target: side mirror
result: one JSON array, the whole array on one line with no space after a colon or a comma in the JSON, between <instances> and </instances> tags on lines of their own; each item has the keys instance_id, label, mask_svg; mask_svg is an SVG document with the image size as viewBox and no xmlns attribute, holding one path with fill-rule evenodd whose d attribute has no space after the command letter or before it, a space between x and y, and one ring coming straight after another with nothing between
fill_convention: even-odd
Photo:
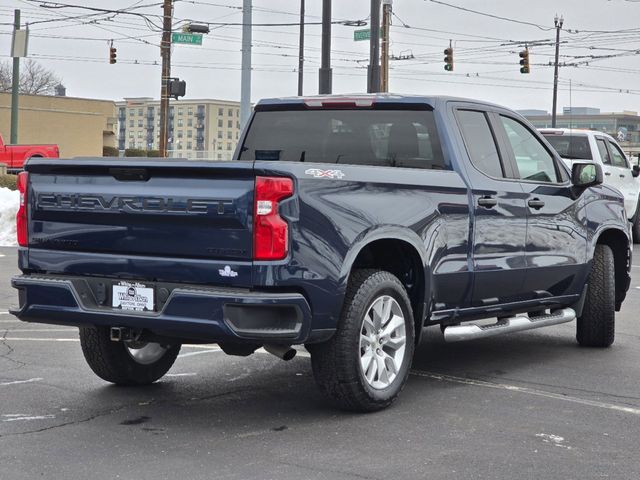
<instances>
[{"instance_id":1,"label":"side mirror","mask_svg":"<svg viewBox=\"0 0 640 480\"><path fill-rule=\"evenodd\" d=\"M640 176L640 166L638 165L633 165L632 170L632 175L633 177L637 177Z\"/></svg>"},{"instance_id":2,"label":"side mirror","mask_svg":"<svg viewBox=\"0 0 640 480\"><path fill-rule=\"evenodd\" d=\"M595 185L602 184L603 182L603 174L602 167L598 164L591 162L585 162L583 163L574 163L572 166L572 182L574 186L584 188Z\"/></svg>"}]
</instances>

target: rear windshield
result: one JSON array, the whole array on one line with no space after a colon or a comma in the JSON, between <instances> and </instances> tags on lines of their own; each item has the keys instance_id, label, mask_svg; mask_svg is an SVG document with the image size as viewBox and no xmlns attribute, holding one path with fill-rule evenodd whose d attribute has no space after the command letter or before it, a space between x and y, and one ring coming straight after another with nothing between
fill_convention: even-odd
<instances>
[{"instance_id":1,"label":"rear windshield","mask_svg":"<svg viewBox=\"0 0 640 480\"><path fill-rule=\"evenodd\" d=\"M569 159L582 159L589 160L593 159L589 145L588 137L583 135L562 135L544 134L547 141L551 144L561 157Z\"/></svg>"},{"instance_id":2,"label":"rear windshield","mask_svg":"<svg viewBox=\"0 0 640 480\"><path fill-rule=\"evenodd\" d=\"M239 160L261 160L385 166L431 169L451 169L444 161L432 111L360 110L322 110L285 111L264 111L256 113L239 156Z\"/></svg>"}]
</instances>

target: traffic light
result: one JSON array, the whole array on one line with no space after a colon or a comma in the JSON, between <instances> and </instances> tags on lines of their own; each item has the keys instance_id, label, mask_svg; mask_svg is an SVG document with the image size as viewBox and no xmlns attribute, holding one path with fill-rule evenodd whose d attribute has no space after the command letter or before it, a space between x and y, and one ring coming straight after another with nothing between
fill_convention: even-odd
<instances>
[{"instance_id":1,"label":"traffic light","mask_svg":"<svg viewBox=\"0 0 640 480\"><path fill-rule=\"evenodd\" d=\"M183 79L182 81L177 78L170 78L168 85L168 93L170 97L174 97L176 100L180 97L185 96L186 92L186 83Z\"/></svg>"},{"instance_id":2,"label":"traffic light","mask_svg":"<svg viewBox=\"0 0 640 480\"><path fill-rule=\"evenodd\" d=\"M520 67L520 73L525 74L529 74L530 72L529 57L529 53L528 48L524 48L526 49L524 50L519 53L521 69Z\"/></svg>"},{"instance_id":3,"label":"traffic light","mask_svg":"<svg viewBox=\"0 0 640 480\"><path fill-rule=\"evenodd\" d=\"M116 62L117 51L115 47L111 46L109 50L110 51L109 62L111 64L115 64Z\"/></svg>"},{"instance_id":4,"label":"traffic light","mask_svg":"<svg viewBox=\"0 0 640 480\"><path fill-rule=\"evenodd\" d=\"M444 50L445 57L444 60L445 63L444 68L447 71L453 71L453 49L454 48L450 47Z\"/></svg>"}]
</instances>

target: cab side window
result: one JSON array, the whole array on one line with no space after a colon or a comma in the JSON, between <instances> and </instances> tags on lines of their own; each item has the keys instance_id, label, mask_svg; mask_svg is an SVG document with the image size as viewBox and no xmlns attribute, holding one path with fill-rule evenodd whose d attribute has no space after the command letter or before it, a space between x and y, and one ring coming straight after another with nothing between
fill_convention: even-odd
<instances>
[{"instance_id":1,"label":"cab side window","mask_svg":"<svg viewBox=\"0 0 640 480\"><path fill-rule=\"evenodd\" d=\"M623 153L618 146L612 142L608 140L607 142L609 146L612 156L612 160L613 166L625 168L629 168L627 161Z\"/></svg>"},{"instance_id":2,"label":"cab side window","mask_svg":"<svg viewBox=\"0 0 640 480\"><path fill-rule=\"evenodd\" d=\"M553 157L538 139L525 125L514 119L501 115L500 118L509 142L512 148L519 173L521 179L529 181L553 183L559 182L558 174Z\"/></svg>"},{"instance_id":3,"label":"cab side window","mask_svg":"<svg viewBox=\"0 0 640 480\"><path fill-rule=\"evenodd\" d=\"M502 178L505 176L503 166L497 150L496 143L485 113L479 111L463 110L459 110L456 114L457 118L467 151L473 165L481 172L491 177L498 178Z\"/></svg>"},{"instance_id":4,"label":"cab side window","mask_svg":"<svg viewBox=\"0 0 640 480\"><path fill-rule=\"evenodd\" d=\"M596 140L598 149L603 163L606 165L611 165L612 163L608 150L605 143L605 140L601 138L597 138Z\"/></svg>"}]
</instances>

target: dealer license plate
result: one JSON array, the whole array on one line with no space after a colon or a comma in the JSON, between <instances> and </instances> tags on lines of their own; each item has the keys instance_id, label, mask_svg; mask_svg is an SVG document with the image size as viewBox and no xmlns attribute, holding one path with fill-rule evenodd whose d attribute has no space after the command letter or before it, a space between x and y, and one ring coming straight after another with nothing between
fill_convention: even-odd
<instances>
[{"instance_id":1,"label":"dealer license plate","mask_svg":"<svg viewBox=\"0 0 640 480\"><path fill-rule=\"evenodd\" d=\"M141 311L154 311L154 289L140 283L120 281L117 285L113 285L112 296L112 307L119 308L126 310Z\"/></svg>"}]
</instances>

